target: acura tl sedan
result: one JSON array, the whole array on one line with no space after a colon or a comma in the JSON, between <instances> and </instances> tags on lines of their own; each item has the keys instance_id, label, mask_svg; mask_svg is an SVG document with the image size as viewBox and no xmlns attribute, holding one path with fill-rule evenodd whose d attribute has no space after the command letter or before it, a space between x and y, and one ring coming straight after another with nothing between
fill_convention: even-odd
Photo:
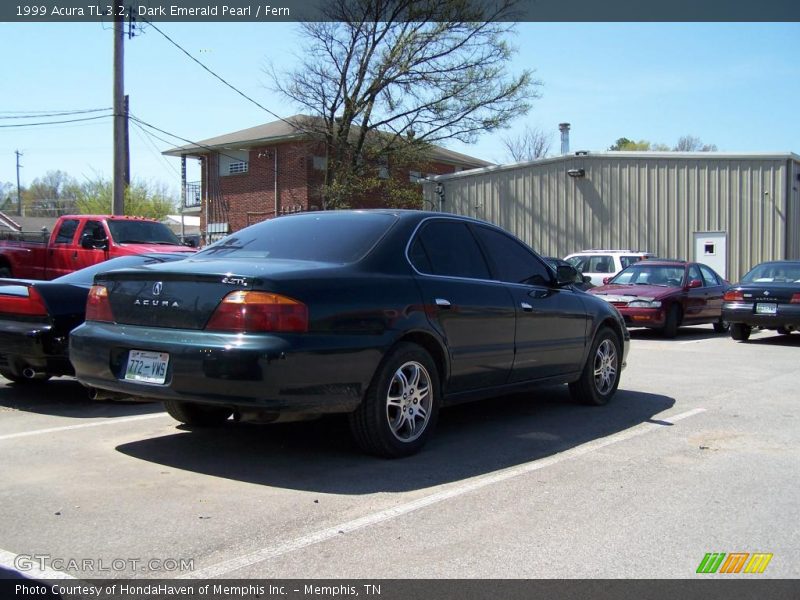
<instances>
[{"instance_id":1,"label":"acura tl sedan","mask_svg":"<svg viewBox=\"0 0 800 600\"><path fill-rule=\"evenodd\" d=\"M629 335L620 314L610 304L571 287L577 272L569 265L552 271L538 255L512 235L485 222L440 213L374 210L307 213L280 217L240 230L183 261L118 271L97 276L87 301L86 322L70 335L70 357L79 380L100 398L133 397L161 400L172 417L191 426L213 426L228 420L266 422L311 418L328 413L347 413L354 438L365 452L386 457L403 457L418 451L432 435L441 406L523 390L538 382L565 383L576 400L595 405L603 405L616 393L629 345Z\"/></svg>"}]
</instances>

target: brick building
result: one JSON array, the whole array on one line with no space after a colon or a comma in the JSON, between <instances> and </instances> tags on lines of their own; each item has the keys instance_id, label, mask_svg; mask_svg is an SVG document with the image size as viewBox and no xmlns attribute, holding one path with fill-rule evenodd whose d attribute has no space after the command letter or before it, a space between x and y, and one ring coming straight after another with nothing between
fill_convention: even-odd
<instances>
[{"instance_id":1,"label":"brick building","mask_svg":"<svg viewBox=\"0 0 800 600\"><path fill-rule=\"evenodd\" d=\"M324 146L310 137L305 126L312 117L295 116L168 150L164 155L181 157L183 165L184 214L199 214L204 238L208 242L262 220L288 213L322 209L320 188L324 180L325 158ZM422 177L460 172L464 170L489 166L488 162L433 145L427 163L415 171L391 172L391 177L414 183ZM201 182L185 182L185 158L195 158L201 161ZM353 202L354 207L370 208L383 206L380 196ZM381 176L390 177L390 166L381 170Z\"/></svg>"}]
</instances>

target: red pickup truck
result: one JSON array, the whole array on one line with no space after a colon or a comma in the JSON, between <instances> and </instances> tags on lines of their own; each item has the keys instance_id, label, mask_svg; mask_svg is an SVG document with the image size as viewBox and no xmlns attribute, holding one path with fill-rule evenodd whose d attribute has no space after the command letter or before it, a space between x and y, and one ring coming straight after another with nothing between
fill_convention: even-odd
<instances>
[{"instance_id":1,"label":"red pickup truck","mask_svg":"<svg viewBox=\"0 0 800 600\"><path fill-rule=\"evenodd\" d=\"M66 215L60 217L48 239L45 231L37 241L30 233L15 239L0 240L0 277L7 277L50 280L73 271L119 256L152 252L195 252L194 248L186 247L167 226L154 220L135 217L99 215Z\"/></svg>"}]
</instances>

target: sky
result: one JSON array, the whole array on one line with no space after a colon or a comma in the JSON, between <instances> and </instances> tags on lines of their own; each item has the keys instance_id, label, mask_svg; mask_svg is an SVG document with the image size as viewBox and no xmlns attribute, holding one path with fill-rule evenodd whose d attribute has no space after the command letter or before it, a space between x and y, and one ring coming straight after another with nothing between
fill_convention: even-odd
<instances>
[{"instance_id":1,"label":"sky","mask_svg":"<svg viewBox=\"0 0 800 600\"><path fill-rule=\"evenodd\" d=\"M510 130L485 133L473 144L449 143L448 148L496 163L510 162L501 140L529 124L552 134L551 154L559 153L558 122L571 122L571 150L604 151L620 137L672 145L683 135L693 135L728 152L800 152L800 61L800 23L519 23L509 41L517 50L509 70L533 69L541 85L530 112L514 121ZM0 76L0 126L32 122L8 117L22 114L112 107L113 32L109 23L0 23L0 51L3 65ZM140 119L171 134L195 141L273 121L274 117L229 89L191 60L154 29L147 28L125 44L125 92L130 95L130 112ZM297 23L167 23L157 27L212 70L282 118L301 111L271 90L265 67L291 68L302 41ZM112 175L112 120L105 119L46 126L0 127L0 182L16 183L16 150L22 152L20 178L24 187L51 170L63 170L80 181ZM160 140L130 124L131 178L164 184L177 197L180 184L180 159L160 156L160 152L185 142L151 130ZM189 160L188 180L199 180L199 165ZM41 122L76 117L42 117Z\"/></svg>"}]
</instances>

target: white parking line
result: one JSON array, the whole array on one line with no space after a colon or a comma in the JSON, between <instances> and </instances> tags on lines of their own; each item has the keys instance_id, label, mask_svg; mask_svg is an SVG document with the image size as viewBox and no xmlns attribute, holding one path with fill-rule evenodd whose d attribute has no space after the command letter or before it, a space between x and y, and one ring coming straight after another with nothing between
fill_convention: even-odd
<instances>
[{"instance_id":1,"label":"white parking line","mask_svg":"<svg viewBox=\"0 0 800 600\"><path fill-rule=\"evenodd\" d=\"M0 566L12 570L21 574L26 578L41 579L75 579L74 577L64 572L47 568L48 567L37 566L37 560L29 555L19 555L0 549Z\"/></svg>"},{"instance_id":2,"label":"white parking line","mask_svg":"<svg viewBox=\"0 0 800 600\"><path fill-rule=\"evenodd\" d=\"M88 423L43 429L3 435L0 435L0 441L25 437L72 430L125 423L142 420L151 419L167 416L167 412L160 412L158 413L118 418L114 418Z\"/></svg>"},{"instance_id":3,"label":"white parking line","mask_svg":"<svg viewBox=\"0 0 800 600\"><path fill-rule=\"evenodd\" d=\"M665 419L660 419L658 423L644 423L625 431L581 445L558 454L512 467L493 473L475 477L451 488L419 499L320 530L295 539L276 544L208 567L180 577L181 578L203 579L221 576L288 553L350 533L360 529L381 523L471 492L599 450L607 446L631 439L661 429L665 423L670 424L705 412L705 408L697 408Z\"/></svg>"}]
</instances>

